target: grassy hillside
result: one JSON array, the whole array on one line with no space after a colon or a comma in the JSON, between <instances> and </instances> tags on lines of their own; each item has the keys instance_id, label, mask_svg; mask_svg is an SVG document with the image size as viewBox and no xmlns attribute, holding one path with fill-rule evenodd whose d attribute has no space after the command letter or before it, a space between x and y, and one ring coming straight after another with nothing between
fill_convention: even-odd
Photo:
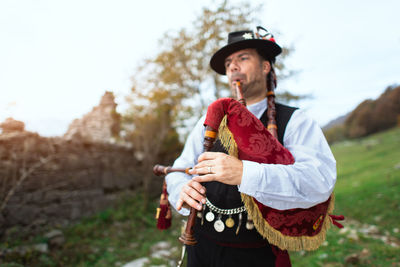
<instances>
[{"instance_id":1,"label":"grassy hillside","mask_svg":"<svg viewBox=\"0 0 400 267\"><path fill-rule=\"evenodd\" d=\"M368 137L364 139L338 144L333 147L333 152L337 160L338 172L338 179L336 187L337 207L338 212L342 212L352 218L370 224L378 224L384 230L392 231L394 226L400 227L400 127L395 129ZM400 233L392 233L398 238L400 238Z\"/></svg>"},{"instance_id":2,"label":"grassy hillside","mask_svg":"<svg viewBox=\"0 0 400 267\"><path fill-rule=\"evenodd\" d=\"M345 229L339 230L335 227L329 232L325 246L314 252L291 253L294 266L341 266L353 263L359 266L400 266L400 141L400 127L391 130L370 136L362 139L342 142L331 147L337 161L338 178L335 190L336 202L335 214L342 214L346 216Z\"/></svg>"},{"instance_id":3,"label":"grassy hillside","mask_svg":"<svg viewBox=\"0 0 400 267\"><path fill-rule=\"evenodd\" d=\"M338 178L335 191L336 199L335 214L342 214L346 216L345 228L340 230L334 226L328 233L327 240L321 248L313 252L301 252L291 253L293 266L348 266L352 264L359 266L400 266L400 127L359 140L348 141L334 145L332 149L337 160ZM107 210L70 227L62 229L66 239L62 247L53 249L46 253L33 252L22 257L12 253L0 259L0 266L119 266L136 258L149 257L153 244L166 239L176 248L180 248L177 238L180 230L180 216L175 216L172 230L160 232L155 228L154 211L158 201L154 201L147 210L143 208L140 195L133 197L124 198L116 208ZM0 250L31 243L46 242L45 237L37 236L27 240L22 238L9 241L0 245ZM159 260L153 259L152 264L168 264L168 260ZM180 251L176 250L172 255L172 259L177 260Z\"/></svg>"},{"instance_id":4,"label":"grassy hillside","mask_svg":"<svg viewBox=\"0 0 400 267\"><path fill-rule=\"evenodd\" d=\"M17 252L20 250L15 247L30 246L34 244L45 243L48 241L44 236L14 238L3 243L0 243L0 253L7 249L14 249L15 253L9 253L5 256L0 257L0 267L44 266L97 266L103 267L116 266L120 266L137 258L149 256L151 246L160 241L169 241L177 246L178 244L177 238L179 230L179 225L178 218L175 218L175 228L168 231L160 231L155 228L156 223L154 217L158 201L153 201L148 208L144 209L142 194L122 196L118 204L115 208L111 208L83 220L80 223L61 229L65 237L65 241L60 248L51 249L46 253L40 253L33 250L22 256ZM176 252L173 256L178 257Z\"/></svg>"}]
</instances>

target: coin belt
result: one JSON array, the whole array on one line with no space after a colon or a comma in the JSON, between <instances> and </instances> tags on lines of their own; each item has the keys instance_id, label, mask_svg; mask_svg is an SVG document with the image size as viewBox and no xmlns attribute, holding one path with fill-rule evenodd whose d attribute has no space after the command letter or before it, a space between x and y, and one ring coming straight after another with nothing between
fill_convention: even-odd
<instances>
[{"instance_id":1,"label":"coin belt","mask_svg":"<svg viewBox=\"0 0 400 267\"><path fill-rule=\"evenodd\" d=\"M228 228L232 228L235 224L235 222L232 218L232 214L233 215L239 214L239 219L236 231L235 230L236 235L238 234L240 227L242 223L242 213L247 211L245 206L232 209L222 209L215 206L206 198L206 202L201 213L198 213L198 217L201 218L201 222L202 226L204 217L209 222L213 222L215 218L214 211L217 215L217 219L214 223L214 229L218 232L222 232L225 228L225 224ZM252 220L248 214L248 219L246 223L246 229L251 230L254 228L254 224ZM227 215L229 216L223 224L222 220L222 215ZM204 215L205 210L205 205L211 210Z\"/></svg>"},{"instance_id":2,"label":"coin belt","mask_svg":"<svg viewBox=\"0 0 400 267\"><path fill-rule=\"evenodd\" d=\"M229 209L222 209L215 206L206 198L206 204L209 209L219 214L224 215L229 215L238 214L243 212L246 211L246 207L245 206L237 207L239 208Z\"/></svg>"}]
</instances>

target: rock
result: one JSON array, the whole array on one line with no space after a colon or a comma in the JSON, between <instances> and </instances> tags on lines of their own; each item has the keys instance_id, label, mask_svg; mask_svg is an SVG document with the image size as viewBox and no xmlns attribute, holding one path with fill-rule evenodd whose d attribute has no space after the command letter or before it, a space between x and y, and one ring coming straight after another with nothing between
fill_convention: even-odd
<instances>
[{"instance_id":1,"label":"rock","mask_svg":"<svg viewBox=\"0 0 400 267\"><path fill-rule=\"evenodd\" d=\"M49 239L53 238L57 236L63 235L62 231L58 230L54 229L56 230L52 230L44 235L44 237L48 238Z\"/></svg>"},{"instance_id":2,"label":"rock","mask_svg":"<svg viewBox=\"0 0 400 267\"><path fill-rule=\"evenodd\" d=\"M44 243L40 243L42 244L36 244L32 246L33 250L34 250L41 253L47 253L48 251L48 245Z\"/></svg>"},{"instance_id":3,"label":"rock","mask_svg":"<svg viewBox=\"0 0 400 267\"><path fill-rule=\"evenodd\" d=\"M379 230L377 226L373 225L362 225L364 226L360 229L360 233L361 232L367 235L375 235L379 234Z\"/></svg>"},{"instance_id":4,"label":"rock","mask_svg":"<svg viewBox=\"0 0 400 267\"><path fill-rule=\"evenodd\" d=\"M349 235L348 233L347 238L354 241L358 241L359 239L359 237L356 231L357 230L351 229Z\"/></svg>"},{"instance_id":5,"label":"rock","mask_svg":"<svg viewBox=\"0 0 400 267\"><path fill-rule=\"evenodd\" d=\"M7 118L4 122L0 123L0 128L2 129L2 133L5 134L5 133L18 132L23 132L25 128L25 124L21 121L16 120L10 117L11 118Z\"/></svg>"},{"instance_id":6,"label":"rock","mask_svg":"<svg viewBox=\"0 0 400 267\"><path fill-rule=\"evenodd\" d=\"M320 259L325 259L329 256L328 255L327 253L322 253L324 254L321 254L317 257Z\"/></svg>"},{"instance_id":7,"label":"rock","mask_svg":"<svg viewBox=\"0 0 400 267\"><path fill-rule=\"evenodd\" d=\"M360 261L359 255L355 254L350 254L352 255L348 255L345 259L345 263L350 264L358 264Z\"/></svg>"},{"instance_id":8,"label":"rock","mask_svg":"<svg viewBox=\"0 0 400 267\"><path fill-rule=\"evenodd\" d=\"M151 247L151 251L154 252L161 250L169 250L171 248L171 244L169 242L165 241L161 241L157 243Z\"/></svg>"},{"instance_id":9,"label":"rock","mask_svg":"<svg viewBox=\"0 0 400 267\"><path fill-rule=\"evenodd\" d=\"M170 256L172 252L171 251L171 244L168 242L164 241L160 241L151 247L151 257L156 258L165 258Z\"/></svg>"},{"instance_id":10,"label":"rock","mask_svg":"<svg viewBox=\"0 0 400 267\"><path fill-rule=\"evenodd\" d=\"M152 258L166 258L171 256L171 252L168 250L160 250L153 252L151 255Z\"/></svg>"},{"instance_id":11,"label":"rock","mask_svg":"<svg viewBox=\"0 0 400 267\"><path fill-rule=\"evenodd\" d=\"M149 259L147 258L139 258L126 264L121 267L143 267L144 265L149 263Z\"/></svg>"},{"instance_id":12,"label":"rock","mask_svg":"<svg viewBox=\"0 0 400 267\"><path fill-rule=\"evenodd\" d=\"M45 243L38 243L40 244L29 245L16 247L11 249L3 250L1 254L0 252L0 255L4 256L8 254L13 254L15 253L23 257L24 257L28 254L30 254L34 251L41 253L48 253L48 245Z\"/></svg>"},{"instance_id":13,"label":"rock","mask_svg":"<svg viewBox=\"0 0 400 267\"><path fill-rule=\"evenodd\" d=\"M350 229L349 228L345 226L344 228L343 226L343 228L339 230L339 234L346 234Z\"/></svg>"},{"instance_id":14,"label":"rock","mask_svg":"<svg viewBox=\"0 0 400 267\"><path fill-rule=\"evenodd\" d=\"M48 243L51 248L58 248L62 247L65 242L65 238L63 233L59 230L52 230L44 235L47 239L48 237Z\"/></svg>"},{"instance_id":15,"label":"rock","mask_svg":"<svg viewBox=\"0 0 400 267\"><path fill-rule=\"evenodd\" d=\"M368 249L364 248L361 252L359 256L364 259L369 257L371 253L370 252Z\"/></svg>"}]
</instances>

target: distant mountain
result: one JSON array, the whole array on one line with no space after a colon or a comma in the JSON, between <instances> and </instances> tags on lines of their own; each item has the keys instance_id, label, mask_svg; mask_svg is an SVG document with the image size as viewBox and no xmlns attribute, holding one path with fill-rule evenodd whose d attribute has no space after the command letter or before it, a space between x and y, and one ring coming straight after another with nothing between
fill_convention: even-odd
<instances>
[{"instance_id":1,"label":"distant mountain","mask_svg":"<svg viewBox=\"0 0 400 267\"><path fill-rule=\"evenodd\" d=\"M324 126L322 127L323 131L325 131L332 128L333 127L344 124L345 120L347 119L351 112L350 112L346 114L338 117L334 119L329 122Z\"/></svg>"},{"instance_id":2,"label":"distant mountain","mask_svg":"<svg viewBox=\"0 0 400 267\"><path fill-rule=\"evenodd\" d=\"M359 138L391 128L396 126L400 126L400 85L394 84L395 85L388 86L382 94L376 100L370 99L364 100L352 111L331 121L326 125L323 128L324 133L329 143L332 143L346 139Z\"/></svg>"}]
</instances>

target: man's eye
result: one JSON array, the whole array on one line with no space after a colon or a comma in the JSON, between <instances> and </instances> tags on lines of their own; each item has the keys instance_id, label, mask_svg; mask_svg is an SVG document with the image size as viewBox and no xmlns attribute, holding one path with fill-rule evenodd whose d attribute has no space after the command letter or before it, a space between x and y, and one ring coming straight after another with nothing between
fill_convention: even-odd
<instances>
[{"instance_id":1,"label":"man's eye","mask_svg":"<svg viewBox=\"0 0 400 267\"><path fill-rule=\"evenodd\" d=\"M242 62L244 60L246 60L250 57L246 56L242 56L244 57L241 57Z\"/></svg>"}]
</instances>

